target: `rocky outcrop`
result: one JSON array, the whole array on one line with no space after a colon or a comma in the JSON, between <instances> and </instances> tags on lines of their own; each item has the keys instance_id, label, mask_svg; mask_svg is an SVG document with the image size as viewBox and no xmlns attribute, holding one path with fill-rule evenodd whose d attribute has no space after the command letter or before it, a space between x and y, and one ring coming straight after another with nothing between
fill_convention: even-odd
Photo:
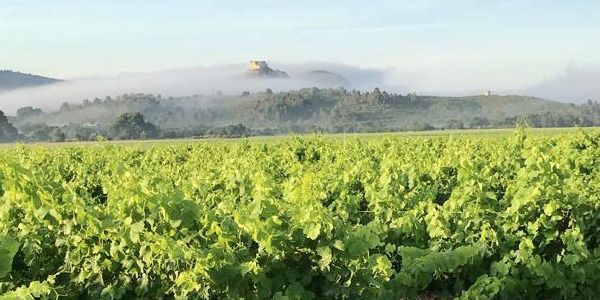
<instances>
[{"instance_id":1,"label":"rocky outcrop","mask_svg":"<svg viewBox=\"0 0 600 300\"><path fill-rule=\"evenodd\" d=\"M318 69L317 70L303 71L299 72L297 71L293 73L293 78L312 86L326 88L340 88L338 87L348 88L353 87L347 79L335 73L326 70ZM250 61L248 64L248 68L246 74L248 77L263 78L291 78L286 72L279 70L275 70L269 67L266 61Z\"/></svg>"},{"instance_id":2,"label":"rocky outcrop","mask_svg":"<svg viewBox=\"0 0 600 300\"><path fill-rule=\"evenodd\" d=\"M265 61L250 61L248 67L247 76L252 77L259 77L280 78L289 78L289 76L285 71L271 69Z\"/></svg>"}]
</instances>

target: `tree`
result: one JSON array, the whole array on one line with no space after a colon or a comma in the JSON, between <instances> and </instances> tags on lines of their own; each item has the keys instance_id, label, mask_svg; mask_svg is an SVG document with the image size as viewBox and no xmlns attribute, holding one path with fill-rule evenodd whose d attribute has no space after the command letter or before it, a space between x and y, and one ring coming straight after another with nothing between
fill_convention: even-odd
<instances>
[{"instance_id":1,"label":"tree","mask_svg":"<svg viewBox=\"0 0 600 300\"><path fill-rule=\"evenodd\" d=\"M464 129L464 124L462 121L456 120L451 120L446 124L445 128L448 129Z\"/></svg>"},{"instance_id":2,"label":"tree","mask_svg":"<svg viewBox=\"0 0 600 300\"><path fill-rule=\"evenodd\" d=\"M224 127L220 127L209 129L207 132L207 134L214 137L237 138L243 137L247 137L251 135L251 129L247 127L242 124L234 124L236 125L231 125Z\"/></svg>"},{"instance_id":3,"label":"tree","mask_svg":"<svg viewBox=\"0 0 600 300\"><path fill-rule=\"evenodd\" d=\"M31 140L36 141L48 141L61 142L65 140L65 136L60 129L60 128L53 126L52 127L42 123L27 123L23 125L22 124L21 129Z\"/></svg>"},{"instance_id":4,"label":"tree","mask_svg":"<svg viewBox=\"0 0 600 300\"><path fill-rule=\"evenodd\" d=\"M116 122L110 126L109 132L111 137L118 139L132 139L149 138L153 138L158 136L158 129L155 125L144 120L144 117L141 113L138 112L134 113L127 113L123 114L117 118Z\"/></svg>"},{"instance_id":5,"label":"tree","mask_svg":"<svg viewBox=\"0 0 600 300\"><path fill-rule=\"evenodd\" d=\"M416 92L414 92L407 95L407 96L409 99L411 103L416 102L418 100L418 96L417 96Z\"/></svg>"},{"instance_id":6,"label":"tree","mask_svg":"<svg viewBox=\"0 0 600 300\"><path fill-rule=\"evenodd\" d=\"M7 118L1 110L0 113L0 142L11 142L17 139L18 135L18 132L16 128L10 123L9 123Z\"/></svg>"},{"instance_id":7,"label":"tree","mask_svg":"<svg viewBox=\"0 0 600 300\"><path fill-rule=\"evenodd\" d=\"M409 130L416 131L424 131L435 130L436 128L430 124L429 123L415 122L409 128Z\"/></svg>"},{"instance_id":8,"label":"tree","mask_svg":"<svg viewBox=\"0 0 600 300\"><path fill-rule=\"evenodd\" d=\"M490 121L486 118L475 117L470 121L469 126L471 128L484 128L490 125Z\"/></svg>"},{"instance_id":9,"label":"tree","mask_svg":"<svg viewBox=\"0 0 600 300\"><path fill-rule=\"evenodd\" d=\"M24 118L29 117L42 115L43 113L43 111L42 110L38 108L34 108L30 106L26 106L26 107L19 108L17 111L17 117L20 118Z\"/></svg>"},{"instance_id":10,"label":"tree","mask_svg":"<svg viewBox=\"0 0 600 300\"><path fill-rule=\"evenodd\" d=\"M65 112L70 110L70 106L68 102L63 102L60 107L60 112Z\"/></svg>"},{"instance_id":11,"label":"tree","mask_svg":"<svg viewBox=\"0 0 600 300\"><path fill-rule=\"evenodd\" d=\"M376 87L371 94L375 101L375 103L382 103L383 101L382 102L383 97L380 89Z\"/></svg>"},{"instance_id":12,"label":"tree","mask_svg":"<svg viewBox=\"0 0 600 300\"><path fill-rule=\"evenodd\" d=\"M53 142L64 142L65 140L65 134L63 133L59 127L52 127L49 132L48 135L49 140Z\"/></svg>"}]
</instances>

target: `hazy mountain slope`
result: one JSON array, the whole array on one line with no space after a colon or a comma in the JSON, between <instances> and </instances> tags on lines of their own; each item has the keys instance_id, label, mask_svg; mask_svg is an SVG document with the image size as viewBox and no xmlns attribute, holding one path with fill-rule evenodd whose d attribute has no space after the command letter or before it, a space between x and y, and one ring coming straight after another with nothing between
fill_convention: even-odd
<instances>
[{"instance_id":1,"label":"hazy mountain slope","mask_svg":"<svg viewBox=\"0 0 600 300\"><path fill-rule=\"evenodd\" d=\"M507 96L479 96L457 97L437 97L419 96L417 103L422 104L417 106L404 106L400 105L392 114L402 114L411 119L411 122L425 122L437 125L441 125L446 122L451 120L468 121L475 117L496 120L546 112L573 112L572 107L568 104L531 97L515 95ZM405 108L404 112L400 113Z\"/></svg>"},{"instance_id":2,"label":"hazy mountain slope","mask_svg":"<svg viewBox=\"0 0 600 300\"><path fill-rule=\"evenodd\" d=\"M450 121L459 121L467 124L477 118L486 119L489 123L506 124L512 118L529 115L550 114L554 116L582 116L582 108L578 106L525 96L491 96L443 97L389 94L378 90L366 93L348 91L341 89L319 89L313 88L277 93L264 92L244 96L192 97L167 99L150 95L138 94L125 95L112 99L86 101L82 104L63 107L60 111L47 113L33 117L18 118L17 124L44 123L51 125L95 123L106 124L113 122L120 114L127 112L141 112L148 120L162 128L187 128L201 125L208 126L219 126L242 123L253 128L279 128L293 126L319 126L328 128L332 126L364 126L383 129L390 128L410 129L414 123L427 123L437 127L445 127Z\"/></svg>"},{"instance_id":3,"label":"hazy mountain slope","mask_svg":"<svg viewBox=\"0 0 600 300\"><path fill-rule=\"evenodd\" d=\"M36 75L28 74L6 70L0 70L0 91L4 91L27 87L31 87L52 84L60 81L61 80L50 78L44 77Z\"/></svg>"},{"instance_id":4,"label":"hazy mountain slope","mask_svg":"<svg viewBox=\"0 0 600 300\"><path fill-rule=\"evenodd\" d=\"M228 119L243 120L245 124L257 126L265 125L274 126L281 122L307 123L318 124L379 122L378 126L398 128L405 128L414 123L428 123L435 126L443 127L448 122L453 120L468 122L476 118L484 118L490 121L496 120L501 121L509 118L549 112L556 114L578 114L578 110L571 105L537 98L522 96L481 96L459 97L442 97L407 95L390 95L384 92L354 93L326 90L309 91L309 90L267 95L227 109Z\"/></svg>"}]
</instances>

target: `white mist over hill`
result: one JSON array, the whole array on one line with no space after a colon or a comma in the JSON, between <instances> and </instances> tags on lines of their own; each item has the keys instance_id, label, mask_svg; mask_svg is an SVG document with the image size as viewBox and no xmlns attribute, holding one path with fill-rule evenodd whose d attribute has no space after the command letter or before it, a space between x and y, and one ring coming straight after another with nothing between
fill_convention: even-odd
<instances>
[{"instance_id":1,"label":"white mist over hill","mask_svg":"<svg viewBox=\"0 0 600 300\"><path fill-rule=\"evenodd\" d=\"M393 69L360 68L355 66L331 63L280 64L271 63L272 68L284 70L290 78L246 77L247 66L242 64L213 67L202 67L142 73L125 73L115 76L77 78L45 86L25 88L0 93L0 109L8 114L14 114L18 108L26 106L38 107L48 111L57 110L62 103L80 103L85 99L112 97L128 93L160 94L164 97L173 97L197 95L211 96L220 92L224 94L235 95L245 92L259 92L269 88L276 92L297 89L314 87L323 88L337 88L341 86L345 88L369 91L377 87L383 90L399 93L415 92L407 86L420 86L410 74ZM562 74L526 89L492 90L493 93L529 95L562 102L583 103L589 99L600 101L600 67L583 67L569 66ZM458 86L453 90L439 90L432 86L415 91L420 94L459 96L481 94L486 90L475 90L468 87Z\"/></svg>"},{"instance_id":2,"label":"white mist over hill","mask_svg":"<svg viewBox=\"0 0 600 300\"><path fill-rule=\"evenodd\" d=\"M219 92L232 95L239 94L245 91L252 92L259 92L269 88L275 91L281 91L311 87L326 88L337 88L341 86L363 90L371 90L375 87L388 88L388 76L386 72L374 69L364 69L347 65L326 63L322 64L315 63L298 65L273 65L289 74L291 78L249 77L245 75L246 71L246 65L232 65L208 68L200 68L177 69L146 73L124 73L118 76L108 77L78 78L42 87L20 89L0 94L0 109L12 115L18 108L26 106L33 106L48 110L56 110L63 102L78 103L85 99L103 98L108 95L112 97L128 93L144 93L159 94L165 97L173 97L195 95L214 95ZM331 80L323 80L323 74L314 77L313 70L325 70L332 73L331 78L335 79L337 75L343 80L339 81Z\"/></svg>"}]
</instances>

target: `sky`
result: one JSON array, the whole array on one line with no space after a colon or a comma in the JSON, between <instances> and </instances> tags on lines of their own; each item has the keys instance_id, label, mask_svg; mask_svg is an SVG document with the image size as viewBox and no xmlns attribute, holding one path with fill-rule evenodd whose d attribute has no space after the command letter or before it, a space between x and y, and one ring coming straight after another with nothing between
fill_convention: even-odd
<instances>
[{"instance_id":1,"label":"sky","mask_svg":"<svg viewBox=\"0 0 600 300\"><path fill-rule=\"evenodd\" d=\"M477 90L522 90L569 75L574 70L600 68L600 0L518 0L500 1L468 0L411 1L357 0L251 0L172 0L168 1L146 0L0 0L0 69L9 69L66 79L99 76L113 76L128 72L152 72L179 68L206 67L243 63L252 59L268 60L271 64L332 63L380 70L390 75L388 84L401 86L416 91L447 93Z\"/></svg>"}]
</instances>

